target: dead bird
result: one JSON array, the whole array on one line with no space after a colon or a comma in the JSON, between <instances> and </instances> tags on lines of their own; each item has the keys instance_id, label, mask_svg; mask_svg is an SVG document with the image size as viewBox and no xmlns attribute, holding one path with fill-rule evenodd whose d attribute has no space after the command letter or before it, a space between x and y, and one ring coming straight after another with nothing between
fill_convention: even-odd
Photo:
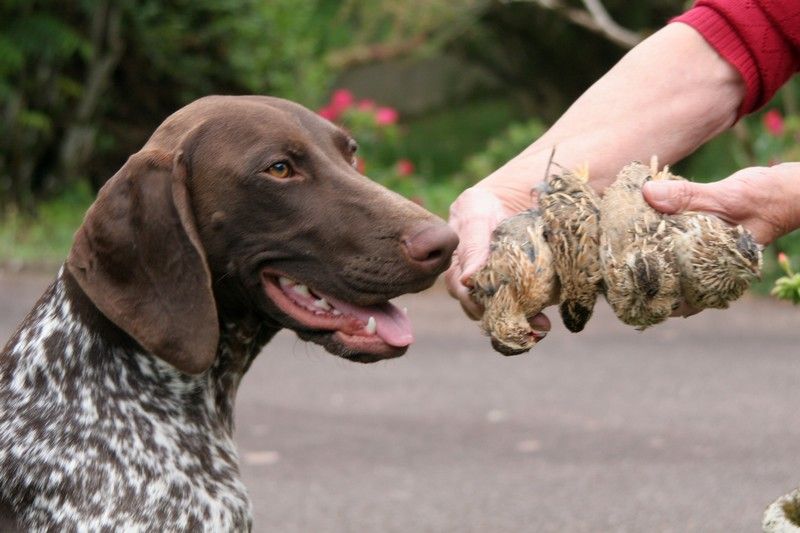
<instances>
[{"instance_id":1,"label":"dead bird","mask_svg":"<svg viewBox=\"0 0 800 533\"><path fill-rule=\"evenodd\" d=\"M486 308L481 322L482 330L491 337L493 348L506 355L515 355L529 350L543 335L530 327L529 320L548 306L559 303L563 323L573 332L581 331L591 316L602 280L598 255L599 221L598 198L588 184L588 172L565 172L550 175L539 191L539 209L525 211L504 221L493 234L490 255L486 265L472 279L471 296Z\"/></svg>"},{"instance_id":2,"label":"dead bird","mask_svg":"<svg viewBox=\"0 0 800 533\"><path fill-rule=\"evenodd\" d=\"M751 282L759 277L762 265L762 246L756 242L751 233L740 226L732 226L712 215L697 213L674 215L670 220L675 236L676 258L680 267L683 300L690 306L696 309L713 308L727 308L731 302L739 298L746 290Z\"/></svg>"},{"instance_id":3,"label":"dead bird","mask_svg":"<svg viewBox=\"0 0 800 533\"><path fill-rule=\"evenodd\" d=\"M656 212L645 202L640 189L647 180L685 180L670 172L668 166L660 170L654 157L649 167L640 163L633 163L625 167L605 193L601 202L601 260L606 289L606 297L620 320L641 329L663 321L683 302L696 309L725 308L742 295L752 281L759 276L762 262L761 247L744 227L730 225L713 215L695 212L667 215Z\"/></svg>"},{"instance_id":4,"label":"dead bird","mask_svg":"<svg viewBox=\"0 0 800 533\"><path fill-rule=\"evenodd\" d=\"M761 270L761 248L743 227L729 225L713 215L698 213L667 215L656 212L644 201L641 186L650 179L685 179L670 173L668 167L659 170L655 157L648 166L635 162L625 167L600 200L588 185L588 171L553 173L539 191L539 210L531 210L504 221L494 232L489 261L472 279L472 297L486 308L481 324L497 351L511 356L528 350L542 337L529 326L529 320L548 306L559 303L562 319L570 331L580 331L590 318L598 293L603 293L617 316L624 323L643 329L666 319L683 301L696 309L725 307L743 293Z\"/></svg>"},{"instance_id":5,"label":"dead bird","mask_svg":"<svg viewBox=\"0 0 800 533\"><path fill-rule=\"evenodd\" d=\"M588 184L588 168L570 171L550 175L539 195L539 203L545 228L544 237L552 252L555 272L560 283L559 308L563 323L572 332L580 332L591 317L603 277L598 253L600 212L598 196Z\"/></svg>"},{"instance_id":6,"label":"dead bird","mask_svg":"<svg viewBox=\"0 0 800 533\"><path fill-rule=\"evenodd\" d=\"M673 179L667 169L659 173L656 162L651 168L636 162L627 166L618 174L616 179L606 190L600 202L601 219L600 224L600 258L605 288L605 296L617 316L622 322L642 329L665 320L680 304L681 282L675 255L672 226L668 224L669 217L654 210L646 202L641 191L642 185L651 179Z\"/></svg>"},{"instance_id":7,"label":"dead bird","mask_svg":"<svg viewBox=\"0 0 800 533\"><path fill-rule=\"evenodd\" d=\"M495 350L505 355L515 355L527 351L545 335L531 328L529 320L545 308L558 302L559 288L551 250L544 237L545 226L538 210L528 210L505 220L493 233L489 259L483 268L472 277L471 298L484 306L485 310L481 323L484 332L489 335Z\"/></svg>"}]
</instances>

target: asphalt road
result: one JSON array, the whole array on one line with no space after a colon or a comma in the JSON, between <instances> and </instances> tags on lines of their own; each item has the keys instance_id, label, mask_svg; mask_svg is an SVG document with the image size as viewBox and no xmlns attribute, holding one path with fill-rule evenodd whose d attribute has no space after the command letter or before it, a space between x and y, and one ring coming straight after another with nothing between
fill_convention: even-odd
<instances>
[{"instance_id":1,"label":"asphalt road","mask_svg":"<svg viewBox=\"0 0 800 533\"><path fill-rule=\"evenodd\" d=\"M640 333L617 324L603 303L583 334L571 335L559 325L533 353L507 359L493 352L474 324L464 318L440 285L424 294L401 298L415 324L417 342L403 358L367 366L342 361L284 331L267 347L246 376L237 401L237 433L243 473L253 501L256 531L289 533L392 532L758 532L764 507L800 483L800 352L800 310L769 300L746 298L727 311L710 311ZM0 337L5 340L49 281L38 275L0 275Z\"/></svg>"}]
</instances>

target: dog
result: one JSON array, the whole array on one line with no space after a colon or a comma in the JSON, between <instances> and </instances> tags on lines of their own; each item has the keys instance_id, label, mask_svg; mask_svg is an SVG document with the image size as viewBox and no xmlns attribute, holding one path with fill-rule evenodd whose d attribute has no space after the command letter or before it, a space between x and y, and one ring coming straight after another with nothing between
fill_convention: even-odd
<instances>
[{"instance_id":1,"label":"dog","mask_svg":"<svg viewBox=\"0 0 800 533\"><path fill-rule=\"evenodd\" d=\"M207 96L170 115L101 190L88 211L60 273L0 354L0 530L54 531L249 531L253 520L232 437L234 400L240 380L264 345L284 327L348 360L367 363L403 355L413 338L408 317L388 301L398 295L425 290L447 268L458 237L442 220L358 173L354 167L357 144L345 131L298 104L266 96Z\"/></svg>"}]
</instances>

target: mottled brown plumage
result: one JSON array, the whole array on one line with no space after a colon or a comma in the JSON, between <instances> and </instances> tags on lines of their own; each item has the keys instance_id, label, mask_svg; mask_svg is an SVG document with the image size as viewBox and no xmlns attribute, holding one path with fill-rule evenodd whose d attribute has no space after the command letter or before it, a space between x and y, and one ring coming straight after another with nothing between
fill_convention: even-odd
<instances>
[{"instance_id":1,"label":"mottled brown plumage","mask_svg":"<svg viewBox=\"0 0 800 533\"><path fill-rule=\"evenodd\" d=\"M597 196L588 184L588 172L566 172L551 175L539 197L539 205L546 230L545 235L552 252L555 272L560 282L559 304L561 317L566 327L573 332L582 331L592 314L602 276L598 259L599 231L599 209Z\"/></svg>"},{"instance_id":2,"label":"mottled brown plumage","mask_svg":"<svg viewBox=\"0 0 800 533\"><path fill-rule=\"evenodd\" d=\"M608 188L601 201L601 260L606 281L606 296L622 322L642 328L661 322L683 301L695 309L727 308L730 302L740 297L761 270L761 248L743 227L730 225L713 215L691 212L674 215L664 215L656 212L643 199L641 188L646 181L663 179L680 180L685 179L671 173L667 167L659 171L654 160L649 167L636 162L624 168L613 185ZM620 242L629 246L624 253L619 250ZM623 263L634 267L629 270L621 267L620 258Z\"/></svg>"},{"instance_id":3,"label":"mottled brown plumage","mask_svg":"<svg viewBox=\"0 0 800 533\"><path fill-rule=\"evenodd\" d=\"M654 210L647 204L641 192L641 188L645 181L652 179L670 179L671 175L665 170L663 174L642 164L634 163L625 167L618 175L614 183L607 188L600 202L602 217L600 223L600 262L605 284L605 297L619 319L625 323L642 329L665 320L679 304L681 291L679 272L674 253L673 233L668 222L669 217Z\"/></svg>"},{"instance_id":4,"label":"mottled brown plumage","mask_svg":"<svg viewBox=\"0 0 800 533\"><path fill-rule=\"evenodd\" d=\"M761 246L756 242L751 234L741 226L729 226L715 216L700 214L675 217L674 223L682 236L676 240L677 259L681 267L682 284L684 300L691 306L699 309L706 308L727 308L730 302L740 297L746 290L752 280L758 278L762 264ZM700 239L694 238L695 235L702 235Z\"/></svg>"},{"instance_id":5,"label":"mottled brown plumage","mask_svg":"<svg viewBox=\"0 0 800 533\"><path fill-rule=\"evenodd\" d=\"M473 277L471 296L486 309L481 323L484 330L491 337L494 348L505 355L515 355L529 350L541 337L527 322L544 308L558 302L558 283L553 264L553 255L544 238L544 224L538 211L530 210L509 218L494 231L490 257L484 268Z\"/></svg>"},{"instance_id":6,"label":"mottled brown plumage","mask_svg":"<svg viewBox=\"0 0 800 533\"><path fill-rule=\"evenodd\" d=\"M600 200L587 184L587 173L566 171L550 176L539 195L539 210L528 211L504 221L494 233L490 257L483 269L473 277L472 297L486 308L481 324L496 350L507 355L518 354L528 350L542 337L529 326L529 320L549 305L559 303L562 319L569 330L579 332L590 318L598 292L603 293L617 316L624 323L643 329L663 321L684 302L697 309L726 307L741 295L761 270L761 248L744 228L727 224L713 215L694 213L667 215L656 212L644 200L640 189L646 181L664 179L683 180L666 169L659 170L655 158L649 167L636 162L626 166Z\"/></svg>"}]
</instances>

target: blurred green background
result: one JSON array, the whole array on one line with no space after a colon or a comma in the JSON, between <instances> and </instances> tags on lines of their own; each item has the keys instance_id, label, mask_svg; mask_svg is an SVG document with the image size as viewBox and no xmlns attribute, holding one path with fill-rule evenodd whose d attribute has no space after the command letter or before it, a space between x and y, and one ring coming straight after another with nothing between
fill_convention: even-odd
<instances>
[{"instance_id":1,"label":"blurred green background","mask_svg":"<svg viewBox=\"0 0 800 533\"><path fill-rule=\"evenodd\" d=\"M454 196L529 145L576 97L616 62L636 40L647 36L689 6L681 0L605 0L602 4L622 31L619 36L586 12L589 3L575 0L141 0L3 0L0 9L0 265L56 264L66 255L74 231L97 190L167 115L195 98L209 94L269 94L295 100L350 128L360 141L364 173L444 216ZM770 105L680 164L677 171L698 180L717 180L744 166L800 158L796 151L798 89L790 83ZM800 238L782 238L776 248L797 256ZM767 282L775 275L775 250L768 252Z\"/></svg>"}]
</instances>

